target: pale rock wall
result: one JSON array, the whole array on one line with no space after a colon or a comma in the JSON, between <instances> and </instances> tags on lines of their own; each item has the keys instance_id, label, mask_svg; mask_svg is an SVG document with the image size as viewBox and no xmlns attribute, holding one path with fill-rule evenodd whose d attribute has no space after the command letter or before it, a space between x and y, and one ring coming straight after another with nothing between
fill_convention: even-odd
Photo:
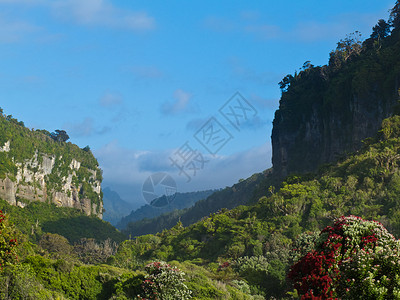
<instances>
[{"instance_id":1,"label":"pale rock wall","mask_svg":"<svg viewBox=\"0 0 400 300\"><path fill-rule=\"evenodd\" d=\"M0 198L5 200L12 205L16 205L21 207L25 206L27 202L36 201L42 201L40 202L50 201L61 207L69 207L81 210L88 215L95 215L102 219L102 212L103 208L102 201L100 201L100 207L95 203L91 203L91 200L83 197L79 192L83 185L75 186L73 182L73 178L81 167L81 163L74 159L70 162L68 176L62 177L62 184L61 191L56 191L48 190L48 185L46 182L46 176L51 174L57 159L55 156L41 155L36 152L33 158L22 163L15 163L17 170L17 174L13 182L8 176L4 179L0 179ZM96 178L96 170L88 170L92 173L91 180L91 187L99 196L101 192L101 183ZM3 147L0 147L0 151L9 151L11 142L7 141ZM40 160L37 158L41 156Z\"/></svg>"}]
</instances>

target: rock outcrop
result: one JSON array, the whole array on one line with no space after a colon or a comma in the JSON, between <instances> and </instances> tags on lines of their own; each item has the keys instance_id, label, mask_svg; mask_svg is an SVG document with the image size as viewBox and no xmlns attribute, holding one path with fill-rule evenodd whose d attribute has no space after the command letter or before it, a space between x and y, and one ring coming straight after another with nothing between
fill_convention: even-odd
<instances>
[{"instance_id":1,"label":"rock outcrop","mask_svg":"<svg viewBox=\"0 0 400 300\"><path fill-rule=\"evenodd\" d=\"M303 173L315 171L320 165L332 162L344 155L358 150L362 145L362 140L375 135L379 128L383 119L399 112L400 88L400 31L395 35L389 36L382 42L380 48L375 48L365 43L360 53L342 62L340 68L331 65L320 67L307 66L299 73L292 76L288 75L281 83L282 95L279 108L276 112L272 131L273 169L276 176L283 177L295 173ZM336 50L339 55L341 50Z\"/></svg>"},{"instance_id":2,"label":"rock outcrop","mask_svg":"<svg viewBox=\"0 0 400 300\"><path fill-rule=\"evenodd\" d=\"M57 161L63 161L63 157L51 156L35 153L33 158L22 163L15 163L16 171L15 179L11 181L12 176L7 176L3 179L0 179L0 199L4 199L11 204L23 207L31 201L49 201L54 203L58 206L69 207L75 208L83 211L88 215L95 215L101 218L103 207L102 201L95 203L83 194L83 183L76 182L77 173L81 167L81 163L73 158L68 167L67 174L62 177L60 172L55 166ZM100 170L88 170L90 173L89 182L89 186L100 198L101 194L101 181L96 178L96 172L100 172ZM54 188L48 187L53 185L50 181L51 175L53 178L58 176L59 186ZM2 149L6 149L10 147L10 143L8 140Z\"/></svg>"},{"instance_id":3,"label":"rock outcrop","mask_svg":"<svg viewBox=\"0 0 400 300\"><path fill-rule=\"evenodd\" d=\"M337 111L331 110L328 114L320 104L314 104L310 109L312 113L306 114L302 117L302 122L297 124L296 129L285 129L285 121L283 114L276 114L272 133L273 159L272 159L274 171L281 176L286 176L293 173L302 173L315 171L317 167L323 164L335 161L346 153L350 153L358 150L362 145L362 140L372 136L378 131L382 120L392 115L393 109L397 104L397 98L394 94L390 101L382 98L377 95L371 94L367 97L362 97L354 94L352 98L346 105L346 111Z\"/></svg>"},{"instance_id":4,"label":"rock outcrop","mask_svg":"<svg viewBox=\"0 0 400 300\"><path fill-rule=\"evenodd\" d=\"M23 207L33 201L38 201L57 204L57 206L75 208L82 211L87 215L94 215L102 219L103 206L101 186L102 174L97 161L88 147L82 149L72 143L54 140L49 132L42 130L31 130L11 117L0 114L0 199L5 200L12 205Z\"/></svg>"}]
</instances>

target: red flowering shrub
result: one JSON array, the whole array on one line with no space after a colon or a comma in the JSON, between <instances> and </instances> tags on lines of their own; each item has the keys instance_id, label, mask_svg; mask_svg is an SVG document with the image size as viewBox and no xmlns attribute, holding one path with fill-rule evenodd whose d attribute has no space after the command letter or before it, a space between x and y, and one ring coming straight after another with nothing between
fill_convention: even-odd
<instances>
[{"instance_id":1,"label":"red flowering shrub","mask_svg":"<svg viewBox=\"0 0 400 300\"><path fill-rule=\"evenodd\" d=\"M218 272L222 271L227 268L231 265L230 262L225 262L219 265L217 270Z\"/></svg>"},{"instance_id":2,"label":"red flowering shrub","mask_svg":"<svg viewBox=\"0 0 400 300\"><path fill-rule=\"evenodd\" d=\"M144 293L144 299L166 300L171 299L182 299L182 300L191 298L191 292L188 288L184 283L184 273L177 268L173 267L168 264L164 262L154 262L147 265L145 269L148 274L142 285Z\"/></svg>"},{"instance_id":3,"label":"red flowering shrub","mask_svg":"<svg viewBox=\"0 0 400 300\"><path fill-rule=\"evenodd\" d=\"M17 240L14 238L13 233L8 222L8 219L4 213L0 209L0 270L9 263L13 263L17 258L16 252Z\"/></svg>"},{"instance_id":4,"label":"red flowering shrub","mask_svg":"<svg viewBox=\"0 0 400 300\"><path fill-rule=\"evenodd\" d=\"M315 245L315 249L309 252L292 266L288 275L302 299L400 299L400 244L380 223L373 221L367 221L355 216L337 218L332 228L328 226L321 233Z\"/></svg>"}]
</instances>

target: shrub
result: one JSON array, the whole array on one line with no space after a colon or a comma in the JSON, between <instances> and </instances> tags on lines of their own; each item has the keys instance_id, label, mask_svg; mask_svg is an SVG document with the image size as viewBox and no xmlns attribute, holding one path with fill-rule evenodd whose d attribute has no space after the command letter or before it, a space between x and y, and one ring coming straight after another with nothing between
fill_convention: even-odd
<instances>
[{"instance_id":1,"label":"shrub","mask_svg":"<svg viewBox=\"0 0 400 300\"><path fill-rule=\"evenodd\" d=\"M380 223L373 221L367 221L355 216L341 217L336 220L333 227L329 226L322 231L314 249L308 253L292 266L288 275L302 299L329 298L356 299L400 299L400 243Z\"/></svg>"},{"instance_id":2,"label":"shrub","mask_svg":"<svg viewBox=\"0 0 400 300\"><path fill-rule=\"evenodd\" d=\"M14 263L17 259L16 251L17 241L14 235L14 231L9 223L6 215L0 210L0 270L8 264Z\"/></svg>"},{"instance_id":3,"label":"shrub","mask_svg":"<svg viewBox=\"0 0 400 300\"><path fill-rule=\"evenodd\" d=\"M182 299L182 300L191 298L191 292L188 288L184 283L185 280L184 277L185 274L176 267L172 267L168 264L164 262L152 262L145 267L145 269L148 274L142 285L143 290L144 294L144 299L161 299L165 300L174 299Z\"/></svg>"},{"instance_id":4,"label":"shrub","mask_svg":"<svg viewBox=\"0 0 400 300\"><path fill-rule=\"evenodd\" d=\"M47 233L43 235L42 236L39 241L39 246L44 250L45 250L52 255L50 256L57 258L69 255L71 254L73 247L71 246L66 238L60 235L51 233Z\"/></svg>"}]
</instances>

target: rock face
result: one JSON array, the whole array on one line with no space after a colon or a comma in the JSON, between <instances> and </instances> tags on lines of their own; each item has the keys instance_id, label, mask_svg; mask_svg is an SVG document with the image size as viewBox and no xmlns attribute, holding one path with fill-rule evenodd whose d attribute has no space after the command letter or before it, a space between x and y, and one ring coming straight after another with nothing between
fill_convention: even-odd
<instances>
[{"instance_id":1,"label":"rock face","mask_svg":"<svg viewBox=\"0 0 400 300\"><path fill-rule=\"evenodd\" d=\"M282 95L279 108L275 114L271 139L273 154L272 160L274 173L281 178L296 173L303 173L315 171L319 165L335 161L346 153L357 151L362 145L362 140L374 136L380 127L382 120L390 116L397 110L400 97L399 91L400 75L396 69L390 71L388 77L382 70L373 75L378 78L373 81L367 77L361 77L359 73L364 74L363 67L350 65L346 69L336 74L330 78L326 75L328 67L316 68L300 73L297 80ZM361 66L362 57L358 63Z\"/></svg>"},{"instance_id":2,"label":"rock face","mask_svg":"<svg viewBox=\"0 0 400 300\"><path fill-rule=\"evenodd\" d=\"M67 169L61 170L55 166L61 166L61 161L64 161L62 156L51 156L37 153L30 160L26 160L22 163L15 163L16 171L16 176L9 175L2 179L0 177L0 199L4 199L11 204L23 207L31 201L52 202L59 206L75 208L83 211L88 215L95 215L101 218L103 209L102 201L95 203L87 197L83 190L84 183L76 180L81 164L78 160L72 159ZM101 181L96 178L96 173L101 171L88 169L89 173L88 187L101 198ZM9 151L10 145L10 140L1 148ZM54 181L59 183L55 185Z\"/></svg>"}]
</instances>

